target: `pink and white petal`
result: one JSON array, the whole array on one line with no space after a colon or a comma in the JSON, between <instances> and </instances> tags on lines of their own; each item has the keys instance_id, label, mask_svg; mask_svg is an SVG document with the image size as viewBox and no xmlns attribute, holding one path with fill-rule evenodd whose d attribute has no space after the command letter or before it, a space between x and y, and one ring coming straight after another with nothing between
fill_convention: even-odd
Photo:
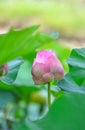
<instances>
[{"instance_id":1,"label":"pink and white petal","mask_svg":"<svg viewBox=\"0 0 85 130\"><path fill-rule=\"evenodd\" d=\"M45 63L46 62L48 57L52 56L56 56L54 52L50 50L44 50L42 51L37 53L36 60L36 61L40 63L41 61L41 63Z\"/></svg>"},{"instance_id":2,"label":"pink and white petal","mask_svg":"<svg viewBox=\"0 0 85 130\"><path fill-rule=\"evenodd\" d=\"M43 84L43 80L42 79L38 79L34 76L32 77L35 84L36 85L38 85Z\"/></svg>"},{"instance_id":3,"label":"pink and white petal","mask_svg":"<svg viewBox=\"0 0 85 130\"><path fill-rule=\"evenodd\" d=\"M46 64L48 67L49 65L50 71L52 67L53 69L56 65L57 67L57 61L56 57L52 56L48 57Z\"/></svg>"},{"instance_id":4,"label":"pink and white petal","mask_svg":"<svg viewBox=\"0 0 85 130\"><path fill-rule=\"evenodd\" d=\"M58 79L56 80L61 79L62 79L62 78L64 75L64 71L63 67L61 63L57 57L52 56L48 58L48 62L47 62L50 66L50 72L54 74L55 79Z\"/></svg>"},{"instance_id":5,"label":"pink and white petal","mask_svg":"<svg viewBox=\"0 0 85 130\"><path fill-rule=\"evenodd\" d=\"M62 68L61 70L57 71L55 71L54 76L55 79L57 80L61 80L64 76L64 69Z\"/></svg>"},{"instance_id":6,"label":"pink and white petal","mask_svg":"<svg viewBox=\"0 0 85 130\"><path fill-rule=\"evenodd\" d=\"M41 78L44 73L43 64L41 63L34 63L36 64L32 66L32 72L31 70L32 75L33 75L38 78Z\"/></svg>"},{"instance_id":7,"label":"pink and white petal","mask_svg":"<svg viewBox=\"0 0 85 130\"><path fill-rule=\"evenodd\" d=\"M42 78L44 83L47 83L52 81L53 79L54 81L54 75L51 73L48 73L44 74Z\"/></svg>"}]
</instances>

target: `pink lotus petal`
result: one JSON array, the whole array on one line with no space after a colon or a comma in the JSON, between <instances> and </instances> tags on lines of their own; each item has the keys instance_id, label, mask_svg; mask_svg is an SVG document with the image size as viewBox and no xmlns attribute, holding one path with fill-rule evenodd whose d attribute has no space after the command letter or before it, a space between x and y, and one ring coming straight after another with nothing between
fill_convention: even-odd
<instances>
[{"instance_id":1,"label":"pink lotus petal","mask_svg":"<svg viewBox=\"0 0 85 130\"><path fill-rule=\"evenodd\" d=\"M39 85L44 83L42 79L39 78L38 80L35 76L31 77L33 78L35 85Z\"/></svg>"},{"instance_id":2,"label":"pink lotus petal","mask_svg":"<svg viewBox=\"0 0 85 130\"><path fill-rule=\"evenodd\" d=\"M42 78L44 83L47 83L52 81L53 79L54 81L54 75L53 74L49 72L49 73L44 74Z\"/></svg>"},{"instance_id":3,"label":"pink lotus petal","mask_svg":"<svg viewBox=\"0 0 85 130\"><path fill-rule=\"evenodd\" d=\"M35 59L34 58L34 62L32 68L32 74L34 82L36 82L36 84L43 83L51 82L52 80L57 79L57 80L62 79L64 75L64 71L63 67L61 63L53 51L49 50L44 50L42 51L37 53L37 55ZM35 78L36 76L36 80Z\"/></svg>"}]
</instances>

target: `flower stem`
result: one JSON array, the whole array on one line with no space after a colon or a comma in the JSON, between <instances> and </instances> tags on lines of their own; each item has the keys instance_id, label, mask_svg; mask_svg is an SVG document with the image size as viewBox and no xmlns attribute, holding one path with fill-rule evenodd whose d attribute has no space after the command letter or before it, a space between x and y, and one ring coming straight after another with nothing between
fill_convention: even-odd
<instances>
[{"instance_id":1,"label":"flower stem","mask_svg":"<svg viewBox=\"0 0 85 130\"><path fill-rule=\"evenodd\" d=\"M51 85L49 81L48 86L48 108L50 108L51 102L51 94L50 89Z\"/></svg>"}]
</instances>

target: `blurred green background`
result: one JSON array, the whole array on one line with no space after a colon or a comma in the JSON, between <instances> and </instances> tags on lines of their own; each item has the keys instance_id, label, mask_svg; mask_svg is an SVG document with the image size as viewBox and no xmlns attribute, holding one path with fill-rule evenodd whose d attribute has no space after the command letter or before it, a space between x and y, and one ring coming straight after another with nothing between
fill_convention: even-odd
<instances>
[{"instance_id":1,"label":"blurred green background","mask_svg":"<svg viewBox=\"0 0 85 130\"><path fill-rule=\"evenodd\" d=\"M65 81L62 86L63 86L62 91L57 86L57 81L52 82L51 92L52 100L53 101L59 97L61 97L63 88L68 86L73 87L69 90L74 90L85 81L84 70L85 70L84 66L85 56L85 49L76 50L76 48L71 55L69 68L68 67L67 60L70 54L72 48L76 47L81 47L85 46L85 0L28 0L0 0L0 33L6 32L12 27L14 28L4 35L5 34L0 34L0 65L9 62L9 73L1 79L0 84L0 114L3 113L0 116L0 129L5 127L4 122L7 126L6 122L16 120L22 120L27 119L36 120L42 118L47 112L47 86L42 85L38 86L39 85L35 85L32 79L31 70L32 64L37 52L46 49L53 49L63 65L66 74L70 70L74 77L75 81L78 80L78 86L68 75L65 77ZM52 127L55 126L57 120L51 120L51 117L56 115L58 109L54 110L53 107L57 106L57 99L56 101L51 110L51 114L49 111L48 115L50 114L50 123L46 118L46 123L52 124ZM68 121L68 116L71 117L71 115L75 115L77 121L77 118L75 111L70 113L68 109L67 113L67 119ZM9 61L14 59L20 56L22 56L25 62L20 66L23 60L19 58L14 61L10 62ZM74 98L70 99L69 96L69 103L74 101ZM65 123L60 121L61 127L63 127ZM59 107L59 112L65 114ZM62 103L66 111L66 106L64 106L63 98ZM26 28L22 30L14 30L17 29L21 29ZM74 110L76 110L75 107L75 101L74 104ZM83 111L79 109L80 112L84 113ZM36 26L32 25L40 25L40 27ZM76 65L80 65L75 68ZM16 130L15 128L11 130ZM70 106L69 104L69 108L71 108ZM77 107L77 109L79 108L81 107ZM73 122L75 124L74 119ZM82 107L84 108L82 104ZM82 68L83 65L83 70ZM80 102L81 104L81 99Z\"/></svg>"},{"instance_id":2,"label":"blurred green background","mask_svg":"<svg viewBox=\"0 0 85 130\"><path fill-rule=\"evenodd\" d=\"M40 24L41 26L40 31L44 31L48 33L55 32L57 32L56 31L60 33L60 37L59 38L60 42L62 42L72 46L72 47L79 46L84 46L85 42L85 0L21 0L0 0L0 32L3 32L7 30L11 27L17 28L17 29L29 26L30 25L36 24Z\"/></svg>"}]
</instances>

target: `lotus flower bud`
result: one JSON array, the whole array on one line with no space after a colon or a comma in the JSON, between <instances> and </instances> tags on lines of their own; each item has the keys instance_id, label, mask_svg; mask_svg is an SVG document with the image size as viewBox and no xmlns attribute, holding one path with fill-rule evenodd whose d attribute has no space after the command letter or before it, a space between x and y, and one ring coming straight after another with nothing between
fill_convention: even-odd
<instances>
[{"instance_id":1,"label":"lotus flower bud","mask_svg":"<svg viewBox=\"0 0 85 130\"><path fill-rule=\"evenodd\" d=\"M8 73L8 64L3 64L5 65L1 65L0 68L0 77L1 77Z\"/></svg>"},{"instance_id":2,"label":"lotus flower bud","mask_svg":"<svg viewBox=\"0 0 85 130\"><path fill-rule=\"evenodd\" d=\"M50 50L44 50L42 51L37 53L37 55L35 59L34 60L34 61L31 72L32 73L32 77L34 81L34 83L38 85L40 84L44 84L50 82L55 79L58 80L62 79L64 75L64 70L62 65L59 60L56 56L54 52Z\"/></svg>"}]
</instances>

